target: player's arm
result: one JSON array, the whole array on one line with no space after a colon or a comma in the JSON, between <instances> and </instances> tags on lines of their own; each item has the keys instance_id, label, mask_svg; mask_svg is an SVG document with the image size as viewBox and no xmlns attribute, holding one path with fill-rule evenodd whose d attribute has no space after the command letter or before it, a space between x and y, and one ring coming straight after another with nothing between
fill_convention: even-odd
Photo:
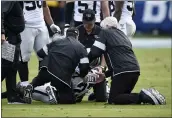
<instances>
[{"instance_id":1,"label":"player's arm","mask_svg":"<svg viewBox=\"0 0 172 118\"><path fill-rule=\"evenodd\" d=\"M103 17L103 19L106 17L110 16L109 5L108 6L108 1L101 1L101 6Z\"/></svg>"},{"instance_id":2,"label":"player's arm","mask_svg":"<svg viewBox=\"0 0 172 118\"><path fill-rule=\"evenodd\" d=\"M102 72L106 71L106 63L104 55L102 55L101 60L101 64L100 65L102 69Z\"/></svg>"},{"instance_id":3,"label":"player's arm","mask_svg":"<svg viewBox=\"0 0 172 118\"><path fill-rule=\"evenodd\" d=\"M53 20L51 16L49 8L46 2L47 1L43 1L43 10L44 18L48 25L51 26L53 24L54 24Z\"/></svg>"},{"instance_id":4,"label":"player's arm","mask_svg":"<svg viewBox=\"0 0 172 118\"><path fill-rule=\"evenodd\" d=\"M79 76L84 78L88 73L89 69L89 63L88 54L85 48L83 46L81 49L80 59L79 66L78 65L80 72Z\"/></svg>"},{"instance_id":5,"label":"player's arm","mask_svg":"<svg viewBox=\"0 0 172 118\"><path fill-rule=\"evenodd\" d=\"M60 28L54 24L53 20L51 16L49 8L46 2L47 1L43 1L43 10L44 18L46 22L50 27L53 32L55 33L60 31Z\"/></svg>"},{"instance_id":6,"label":"player's arm","mask_svg":"<svg viewBox=\"0 0 172 118\"><path fill-rule=\"evenodd\" d=\"M100 37L96 39L93 45L89 54L88 55L89 61L91 62L98 57L99 57L104 53L106 49L106 44L105 46L106 40L104 37L104 31L101 31L98 37Z\"/></svg>"},{"instance_id":7,"label":"player's arm","mask_svg":"<svg viewBox=\"0 0 172 118\"><path fill-rule=\"evenodd\" d=\"M115 1L115 12L113 16L117 18L118 22L119 22L122 12L123 4L124 6L124 1Z\"/></svg>"}]
</instances>

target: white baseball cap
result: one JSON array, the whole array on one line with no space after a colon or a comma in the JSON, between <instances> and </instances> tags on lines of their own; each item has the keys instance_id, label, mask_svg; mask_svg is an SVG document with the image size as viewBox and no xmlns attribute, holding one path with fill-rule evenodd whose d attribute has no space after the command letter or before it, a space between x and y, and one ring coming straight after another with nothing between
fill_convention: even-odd
<instances>
[{"instance_id":1,"label":"white baseball cap","mask_svg":"<svg viewBox=\"0 0 172 118\"><path fill-rule=\"evenodd\" d=\"M112 27L116 27L117 29L118 23L118 22L116 18L114 17L109 16L111 17L106 17L105 19L101 21L100 25L102 28L107 29Z\"/></svg>"}]
</instances>

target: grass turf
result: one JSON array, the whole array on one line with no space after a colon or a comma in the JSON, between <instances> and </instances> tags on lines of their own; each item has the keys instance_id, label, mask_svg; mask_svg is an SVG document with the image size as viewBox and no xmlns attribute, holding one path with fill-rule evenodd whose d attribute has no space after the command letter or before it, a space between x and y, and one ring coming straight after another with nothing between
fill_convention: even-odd
<instances>
[{"instance_id":1,"label":"grass turf","mask_svg":"<svg viewBox=\"0 0 172 118\"><path fill-rule=\"evenodd\" d=\"M134 92L139 92L141 88L155 87L158 90L166 97L167 103L166 105L155 106L153 105L108 105L104 103L87 102L87 98L86 96L82 102L74 105L49 105L39 102L33 101L33 104L29 105L8 105L6 100L2 100L2 117L54 117L71 117L71 116L75 117L79 116L86 117L124 117L122 116L129 117L168 117L172 116L171 111L171 84L172 86L171 79L171 49L135 49L135 52L140 64L141 68L141 75L136 86L133 91ZM29 64L30 74L30 81L37 73L37 67L38 69L37 63L36 56L32 56L32 58ZM2 91L5 91L5 85L3 81L2 86Z\"/></svg>"}]
</instances>

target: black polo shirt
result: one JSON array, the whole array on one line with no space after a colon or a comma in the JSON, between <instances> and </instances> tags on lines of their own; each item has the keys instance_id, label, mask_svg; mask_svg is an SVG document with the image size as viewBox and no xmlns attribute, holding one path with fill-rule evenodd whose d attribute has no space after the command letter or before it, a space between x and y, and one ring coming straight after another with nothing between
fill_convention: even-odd
<instances>
[{"instance_id":1,"label":"black polo shirt","mask_svg":"<svg viewBox=\"0 0 172 118\"><path fill-rule=\"evenodd\" d=\"M85 29L83 24L81 25L80 25L77 27L79 31L79 36L78 40L87 48L88 54L90 50L90 49L94 43L94 42L101 30L101 29L102 28L97 25L95 25L91 33L89 34L87 33Z\"/></svg>"},{"instance_id":2,"label":"black polo shirt","mask_svg":"<svg viewBox=\"0 0 172 118\"><path fill-rule=\"evenodd\" d=\"M88 54L90 52L91 48L93 45L96 39L98 38L98 34L100 33L101 29L101 27L97 25L95 25L91 33L89 34L87 33L85 29L83 24L81 25L80 25L77 27L79 31L79 36L78 40L86 47ZM101 61L100 62L100 58L98 58L94 60L90 63L90 67L93 68L98 65L99 65Z\"/></svg>"}]
</instances>

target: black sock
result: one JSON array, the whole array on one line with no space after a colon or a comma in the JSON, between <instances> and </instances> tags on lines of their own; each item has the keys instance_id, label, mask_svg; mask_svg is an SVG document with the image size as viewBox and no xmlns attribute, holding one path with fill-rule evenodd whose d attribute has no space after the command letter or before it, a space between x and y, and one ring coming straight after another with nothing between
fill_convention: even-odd
<instances>
[{"instance_id":1,"label":"black sock","mask_svg":"<svg viewBox=\"0 0 172 118\"><path fill-rule=\"evenodd\" d=\"M26 81L28 81L29 71L28 66L28 62L20 62L19 66L18 71L20 78L21 82Z\"/></svg>"}]
</instances>

